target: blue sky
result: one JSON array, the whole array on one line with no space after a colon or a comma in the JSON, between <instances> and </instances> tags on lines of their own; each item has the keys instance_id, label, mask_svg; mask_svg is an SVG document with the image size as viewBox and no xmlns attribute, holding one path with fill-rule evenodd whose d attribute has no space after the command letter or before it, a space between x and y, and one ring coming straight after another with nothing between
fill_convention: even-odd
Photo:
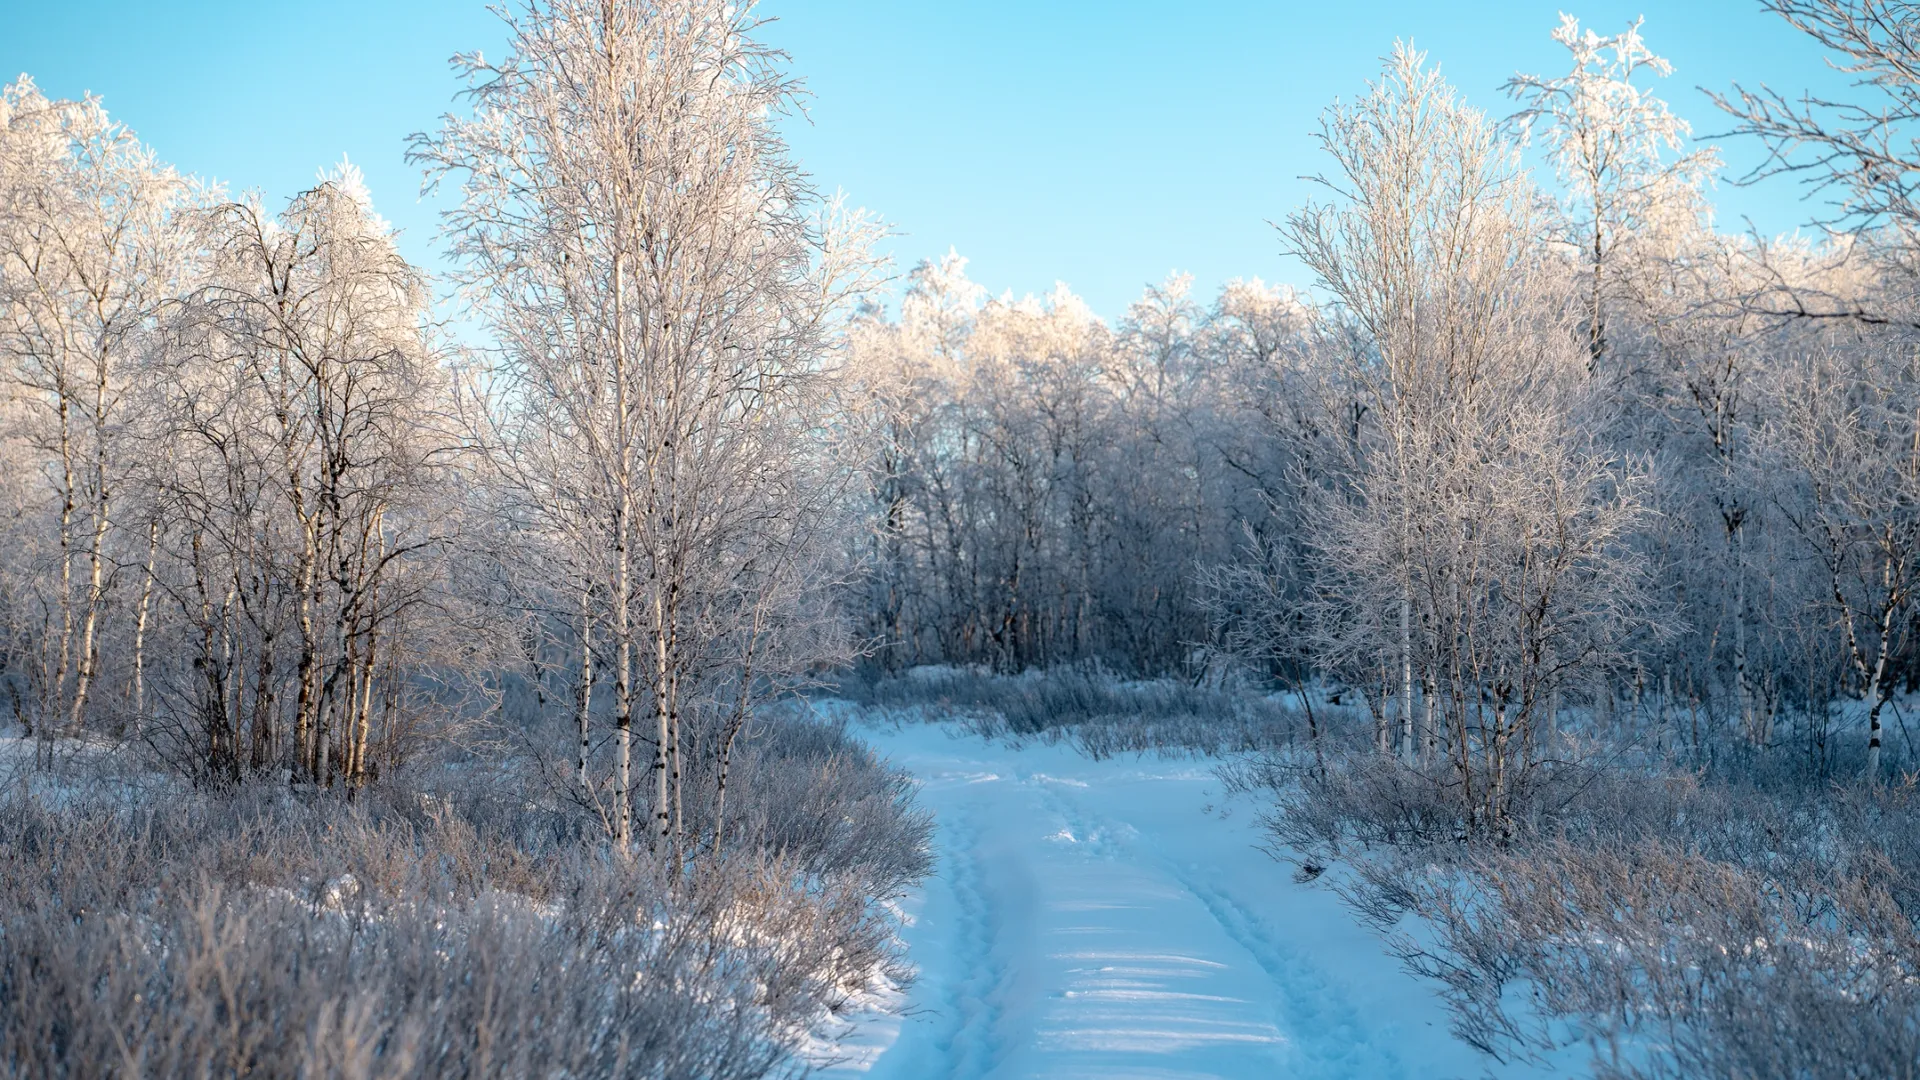
<instances>
[{"instance_id":1,"label":"blue sky","mask_svg":"<svg viewBox=\"0 0 1920 1080\"><path fill-rule=\"evenodd\" d=\"M970 275L995 291L1043 292L1062 279L1105 316L1118 316L1144 285L1178 269L1192 273L1202 294L1237 275L1306 284L1269 226L1311 194L1302 176L1324 168L1311 140L1318 113L1330 100L1359 93L1396 37L1410 37L1476 105L1503 114L1511 107L1496 88L1517 70L1559 74L1566 52L1548 38L1563 8L1606 34L1645 14L1647 41L1676 65L1662 92L1702 135L1727 127L1696 87L1724 89L1734 80L1833 93L1844 84L1812 44L1751 0L1652 0L1572 4L1570 0L1313 0L1188 0L1184 3L847 0L763 0L767 39L787 49L813 92L809 121L792 125L789 139L818 183L880 213L900 233L890 244L901 269L953 246L971 259ZM482 0L335 0L329 4L3 0L0 73L28 72L58 97L92 91L179 168L280 199L309 184L319 168L347 155L364 170L382 213L402 229L407 254L434 268L436 206L418 198L418 174L402 161L404 136L433 125L458 89L444 62L457 49L498 50L503 37ZM1790 183L1717 189L1723 226L1789 232L1814 214ZM1752 146L1724 144L1733 168L1753 160Z\"/></svg>"}]
</instances>

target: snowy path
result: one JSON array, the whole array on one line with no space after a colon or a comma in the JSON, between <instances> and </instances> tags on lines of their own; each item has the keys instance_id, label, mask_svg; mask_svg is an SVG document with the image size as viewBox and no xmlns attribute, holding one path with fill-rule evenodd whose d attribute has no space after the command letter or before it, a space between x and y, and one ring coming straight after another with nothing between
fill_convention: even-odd
<instances>
[{"instance_id":1,"label":"snowy path","mask_svg":"<svg viewBox=\"0 0 1920 1080\"><path fill-rule=\"evenodd\" d=\"M921 779L921 802L938 817L936 875L908 907L907 943L919 974L900 1017L867 1017L841 1045L842 1060L821 1075L933 1080L937 1078L1410 1077L1482 1076L1488 1063L1449 1035L1444 1010L1429 986L1404 973L1326 888L1294 883L1289 869L1259 851L1254 805L1225 798L1207 763L1138 758L1094 763L1063 747L1009 748L932 725L860 729L882 754Z\"/></svg>"}]
</instances>

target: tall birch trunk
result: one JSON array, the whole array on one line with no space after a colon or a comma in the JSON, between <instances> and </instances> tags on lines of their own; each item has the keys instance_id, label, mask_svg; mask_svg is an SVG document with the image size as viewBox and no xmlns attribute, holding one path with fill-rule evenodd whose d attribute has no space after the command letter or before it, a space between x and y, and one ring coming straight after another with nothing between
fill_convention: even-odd
<instances>
[{"instance_id":1,"label":"tall birch trunk","mask_svg":"<svg viewBox=\"0 0 1920 1080\"><path fill-rule=\"evenodd\" d=\"M584 793L591 793L589 770L590 726L593 678L592 639L593 619L590 588L583 586L581 590L580 679L577 697L578 740L577 778Z\"/></svg>"},{"instance_id":2,"label":"tall birch trunk","mask_svg":"<svg viewBox=\"0 0 1920 1080\"><path fill-rule=\"evenodd\" d=\"M67 721L69 728L75 730L80 728L96 668L96 633L104 592L104 547L109 526L110 503L104 488L105 480L103 475L100 479L102 487L96 509L90 556L87 598L78 650L78 660L75 689Z\"/></svg>"},{"instance_id":3,"label":"tall birch trunk","mask_svg":"<svg viewBox=\"0 0 1920 1080\"><path fill-rule=\"evenodd\" d=\"M1881 716L1887 694L1883 688L1895 613L1897 605L1890 596L1883 608L1878 629L1878 650L1868 689L1869 710L1869 736L1866 767L1866 775L1870 782L1878 783L1881 776L1882 742L1883 733Z\"/></svg>"},{"instance_id":4,"label":"tall birch trunk","mask_svg":"<svg viewBox=\"0 0 1920 1080\"><path fill-rule=\"evenodd\" d=\"M632 682L633 641L630 550L632 503L631 453L627 412L627 348L624 326L624 260L616 255L613 268L613 291L615 360L614 381L616 441L615 484L614 590L613 607L616 660L616 773L614 799L614 843L623 854L631 851L632 833L631 774L633 705Z\"/></svg>"},{"instance_id":5,"label":"tall birch trunk","mask_svg":"<svg viewBox=\"0 0 1920 1080\"><path fill-rule=\"evenodd\" d=\"M1399 707L1400 719L1400 751L1403 760L1411 765L1415 757L1413 678L1410 590L1403 581L1403 590L1399 607L1400 681Z\"/></svg>"},{"instance_id":6,"label":"tall birch trunk","mask_svg":"<svg viewBox=\"0 0 1920 1080\"><path fill-rule=\"evenodd\" d=\"M678 879L683 868L685 844L683 801L683 778L681 748L681 721L678 698L678 679L676 678L669 693L669 724L671 749L670 782L672 793L672 808L671 849L674 875Z\"/></svg>"},{"instance_id":7,"label":"tall birch trunk","mask_svg":"<svg viewBox=\"0 0 1920 1080\"><path fill-rule=\"evenodd\" d=\"M1432 677L1423 677L1421 690L1424 716L1420 740L1422 760L1430 762L1436 755L1436 746L1437 740L1435 687Z\"/></svg>"},{"instance_id":8,"label":"tall birch trunk","mask_svg":"<svg viewBox=\"0 0 1920 1080\"><path fill-rule=\"evenodd\" d=\"M132 730L137 737L142 732L146 713L144 667L146 633L149 623L152 597L156 582L156 569L158 538L158 516L149 522L149 540L144 568L143 585L136 611L132 664L133 706Z\"/></svg>"},{"instance_id":9,"label":"tall birch trunk","mask_svg":"<svg viewBox=\"0 0 1920 1080\"><path fill-rule=\"evenodd\" d=\"M50 690L52 707L64 711L67 677L71 669L74 631L74 617L72 599L73 553L73 517L77 507L75 495L76 483L72 437L71 407L64 378L57 388L60 452L62 471L62 502L59 523L59 545L61 553L60 586L61 633L56 671Z\"/></svg>"},{"instance_id":10,"label":"tall birch trunk","mask_svg":"<svg viewBox=\"0 0 1920 1080\"><path fill-rule=\"evenodd\" d=\"M89 576L87 602L81 636L75 692L67 725L76 731L80 728L97 666L96 632L104 596L105 542L110 529L112 499L109 478L107 419L107 397L110 369L108 360L104 353L96 359L93 412L94 446L94 503L92 539L89 555Z\"/></svg>"},{"instance_id":11,"label":"tall birch trunk","mask_svg":"<svg viewBox=\"0 0 1920 1080\"><path fill-rule=\"evenodd\" d=\"M664 630L666 621L661 587L657 580L654 587L654 618L655 668L653 674L654 685L655 747L654 760L653 839L662 851L670 833L669 772L669 741L671 736L670 693L668 683L669 647Z\"/></svg>"}]
</instances>

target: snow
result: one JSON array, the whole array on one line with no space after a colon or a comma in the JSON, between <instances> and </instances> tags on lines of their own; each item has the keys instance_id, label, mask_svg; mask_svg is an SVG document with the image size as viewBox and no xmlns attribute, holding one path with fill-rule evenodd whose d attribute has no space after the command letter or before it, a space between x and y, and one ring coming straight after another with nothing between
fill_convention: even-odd
<instances>
[{"instance_id":1,"label":"snow","mask_svg":"<svg viewBox=\"0 0 1920 1080\"><path fill-rule=\"evenodd\" d=\"M885 987L845 1024L836 1049L814 1048L822 1077L922 1078L1416 1077L1549 1075L1522 1067L1499 1067L1453 1037L1435 987L1408 974L1323 883L1295 883L1291 868L1259 850L1258 807L1248 798L1225 796L1208 762L1144 757L1092 762L1064 746L1008 746L937 723L859 727L882 755L920 780L920 802L937 817L935 877L903 906L903 937L919 976L904 995Z\"/></svg>"}]
</instances>

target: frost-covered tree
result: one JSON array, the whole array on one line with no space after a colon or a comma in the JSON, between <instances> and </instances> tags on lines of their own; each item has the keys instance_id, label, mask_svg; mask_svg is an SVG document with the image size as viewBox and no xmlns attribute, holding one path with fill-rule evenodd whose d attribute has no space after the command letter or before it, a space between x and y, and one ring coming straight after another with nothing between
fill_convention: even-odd
<instances>
[{"instance_id":1,"label":"frost-covered tree","mask_svg":"<svg viewBox=\"0 0 1920 1080\"><path fill-rule=\"evenodd\" d=\"M935 540L935 523L952 520L946 475L935 463L941 452L940 434L949 417L951 386L958 381L960 352L984 298L984 289L964 277L965 259L952 251L939 261L923 261L910 272L899 319L891 320L876 308L863 313L853 337L847 410L854 461L864 480L871 522L864 537L867 591L862 626L884 671L918 659L943 654L948 636L932 609L944 603L945 590L928 579L952 547ZM923 641L930 632L943 638L938 646Z\"/></svg>"},{"instance_id":2,"label":"frost-covered tree","mask_svg":"<svg viewBox=\"0 0 1920 1080\"><path fill-rule=\"evenodd\" d=\"M0 91L0 365L0 373L20 391L30 440L46 457L53 506L48 510L53 551L36 572L50 583L33 589L47 615L36 671L36 719L77 728L86 716L100 670L100 647L118 553L112 551L126 470L127 391L158 307L172 294L186 253L177 213L193 195L191 187L91 97L78 101L50 101L25 75Z\"/></svg>"},{"instance_id":3,"label":"frost-covered tree","mask_svg":"<svg viewBox=\"0 0 1920 1080\"><path fill-rule=\"evenodd\" d=\"M850 411L873 523L866 541L867 623L883 668L926 662L977 663L1008 671L1079 663L1150 674L1203 664L1212 642L1197 572L1225 561L1246 539L1246 525L1271 533L1268 501L1292 490L1288 455L1274 452L1271 427L1296 405L1266 396L1276 381L1290 381L1309 313L1296 297L1255 282L1233 282L1210 307L1191 300L1184 277L1150 288L1111 329L1062 286L1045 297L987 299L955 255L914 269L897 318L870 311L855 339L853 373L859 390Z\"/></svg>"},{"instance_id":4,"label":"frost-covered tree","mask_svg":"<svg viewBox=\"0 0 1920 1080\"><path fill-rule=\"evenodd\" d=\"M1714 149L1688 150L1690 127L1649 90L1635 84L1637 75L1668 76L1672 66L1644 45L1638 20L1618 35L1604 36L1580 28L1577 18L1564 14L1552 37L1571 53L1572 71L1556 78L1517 74L1503 88L1523 106L1510 120L1524 139L1539 137L1565 189L1568 216L1566 242L1576 251L1586 279L1584 320L1591 365L1599 365L1608 349L1606 308L1619 294L1620 263L1634 258L1640 246L1657 246L1663 233L1692 227L1705 209L1698 190L1719 165Z\"/></svg>"},{"instance_id":5,"label":"frost-covered tree","mask_svg":"<svg viewBox=\"0 0 1920 1080\"><path fill-rule=\"evenodd\" d=\"M1872 780L1882 776L1883 711L1894 690L1889 664L1912 622L1914 594L1920 583L1920 360L1909 345L1844 339L1813 343L1787 360L1775 375L1776 413L1764 430L1765 461L1787 480L1776 495L1782 514L1814 557L1827 589L1847 662L1856 671L1868 718L1866 770Z\"/></svg>"},{"instance_id":6,"label":"frost-covered tree","mask_svg":"<svg viewBox=\"0 0 1920 1080\"><path fill-rule=\"evenodd\" d=\"M584 450L514 471L527 504L557 536L575 538L583 619L599 623L611 671L616 755L606 809L616 845L633 841L631 755L636 715L651 715L651 845L680 857L691 843L681 830L684 715L751 708L769 681L798 674L837 648L812 620L796 619L828 522L820 501L831 494L808 460L839 313L867 279L866 223L822 201L792 162L774 122L799 92L777 53L759 42L751 6L711 0L537 0L506 13L510 52L500 62L459 57L473 110L412 143L430 178L457 179L461 203L445 219L464 281L494 334L508 391L505 439Z\"/></svg>"},{"instance_id":7,"label":"frost-covered tree","mask_svg":"<svg viewBox=\"0 0 1920 1080\"><path fill-rule=\"evenodd\" d=\"M170 310L163 349L150 375L147 478L159 538L174 569L165 582L193 656L192 674L171 688L210 769L226 776L285 762L296 781L362 783L372 769L374 740L391 732L415 662L404 633L426 601L424 558L446 540L434 519L448 441L438 433L445 386L427 327L425 279L401 257L354 167L346 164L273 215L255 198L214 207L204 215L205 281Z\"/></svg>"},{"instance_id":8,"label":"frost-covered tree","mask_svg":"<svg viewBox=\"0 0 1920 1080\"><path fill-rule=\"evenodd\" d=\"M1326 112L1320 142L1336 163L1337 202L1311 205L1289 218L1283 233L1357 331L1362 348L1333 354L1342 378L1365 408L1349 450L1347 489L1315 508L1313 552L1324 594L1319 629L1321 662L1351 672L1392 665L1370 681L1397 704L1397 725L1382 712L1381 749L1396 726L1401 755L1416 757L1415 676L1434 687L1442 743L1470 830L1505 830L1560 691L1616 664L1629 630L1642 619L1639 563L1623 543L1643 515L1634 483L1593 440L1587 379L1560 268L1537 243L1537 200L1513 153L1482 114L1465 106L1419 53L1401 45L1366 96Z\"/></svg>"}]
</instances>

